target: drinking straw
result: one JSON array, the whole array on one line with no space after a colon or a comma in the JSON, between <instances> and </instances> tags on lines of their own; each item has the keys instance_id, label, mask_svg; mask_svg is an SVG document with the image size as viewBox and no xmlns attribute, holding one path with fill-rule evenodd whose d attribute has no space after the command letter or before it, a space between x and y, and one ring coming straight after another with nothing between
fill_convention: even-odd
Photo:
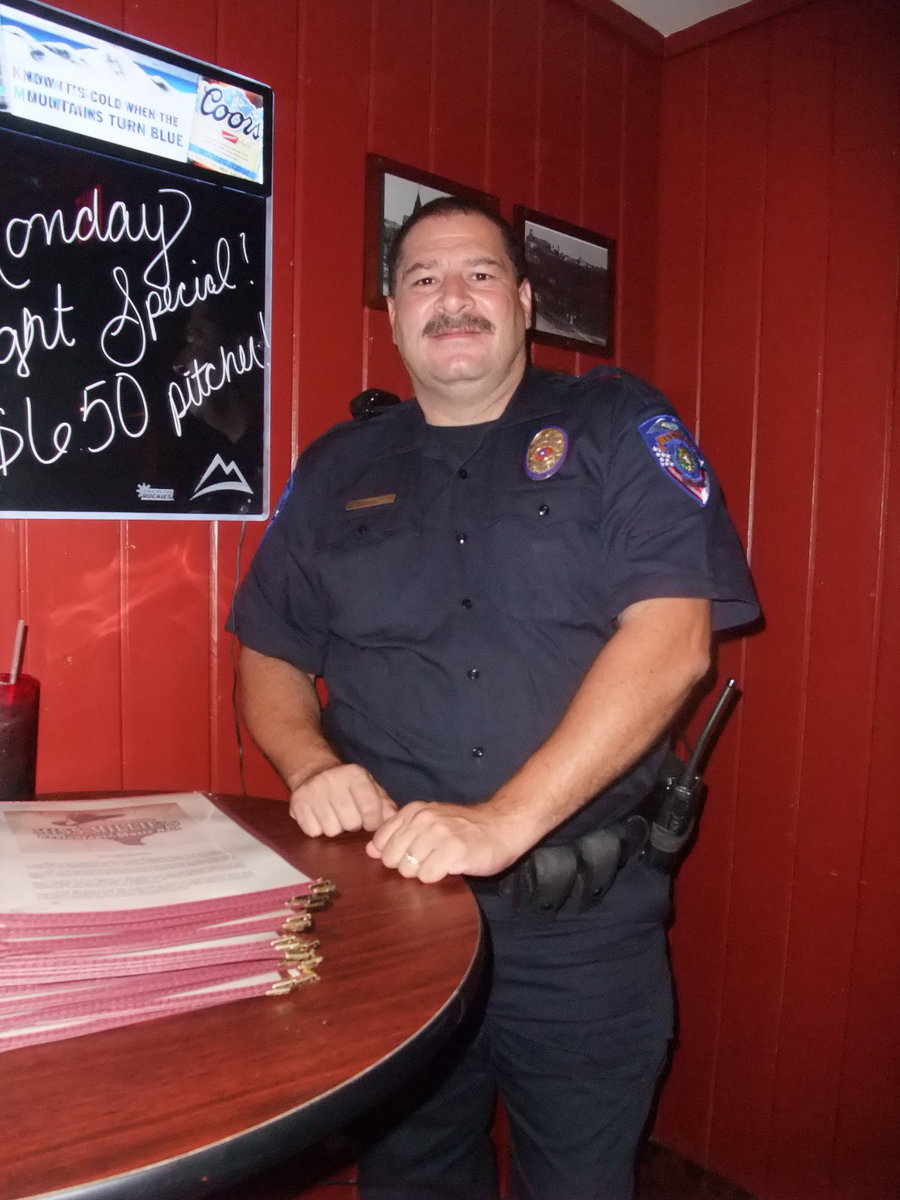
<instances>
[{"instance_id":1,"label":"drinking straw","mask_svg":"<svg viewBox=\"0 0 900 1200\"><path fill-rule=\"evenodd\" d=\"M24 644L26 629L25 621L21 619L18 621L15 639L9 680L10 684L15 684L20 669L24 648Z\"/></svg>"}]
</instances>

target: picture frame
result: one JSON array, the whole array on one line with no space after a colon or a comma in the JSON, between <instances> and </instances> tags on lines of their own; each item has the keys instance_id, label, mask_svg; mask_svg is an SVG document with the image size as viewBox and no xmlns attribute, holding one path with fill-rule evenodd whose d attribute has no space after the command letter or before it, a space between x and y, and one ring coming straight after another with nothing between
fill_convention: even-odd
<instances>
[{"instance_id":1,"label":"picture frame","mask_svg":"<svg viewBox=\"0 0 900 1200\"><path fill-rule=\"evenodd\" d=\"M363 302L370 308L387 309L387 256L393 235L416 206L444 196L462 196L473 199L499 212L499 199L495 196L458 182L376 154L368 154L366 161L364 261L363 268Z\"/></svg>"},{"instance_id":2,"label":"picture frame","mask_svg":"<svg viewBox=\"0 0 900 1200\"><path fill-rule=\"evenodd\" d=\"M610 358L614 352L616 247L613 239L530 208L515 206L514 224L523 247L534 299L531 340L580 352L588 352Z\"/></svg>"}]
</instances>

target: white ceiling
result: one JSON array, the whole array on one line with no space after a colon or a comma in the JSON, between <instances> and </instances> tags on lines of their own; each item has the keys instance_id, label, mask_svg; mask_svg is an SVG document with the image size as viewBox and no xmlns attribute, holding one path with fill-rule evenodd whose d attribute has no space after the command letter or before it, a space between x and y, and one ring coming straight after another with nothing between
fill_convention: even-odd
<instances>
[{"instance_id":1,"label":"white ceiling","mask_svg":"<svg viewBox=\"0 0 900 1200\"><path fill-rule=\"evenodd\" d=\"M627 10L666 36L688 27L724 11L741 6L747 0L615 0L618 6Z\"/></svg>"}]
</instances>

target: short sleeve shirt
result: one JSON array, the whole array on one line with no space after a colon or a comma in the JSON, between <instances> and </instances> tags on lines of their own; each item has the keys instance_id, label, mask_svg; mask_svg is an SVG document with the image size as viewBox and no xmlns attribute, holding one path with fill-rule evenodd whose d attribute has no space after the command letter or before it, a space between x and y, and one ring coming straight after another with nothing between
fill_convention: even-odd
<instances>
[{"instance_id":1,"label":"short sleeve shirt","mask_svg":"<svg viewBox=\"0 0 900 1200\"><path fill-rule=\"evenodd\" d=\"M577 378L529 368L504 413L465 449L434 439L415 400L389 408L371 420L338 425L304 452L236 599L229 625L245 645L325 679L328 693L322 729L343 758L365 765L399 804L418 799L471 803L488 798L552 732L598 653L616 630L617 616L634 602L657 597L709 598L717 630L752 622L759 610L741 545L724 507L716 479L663 395L632 375L607 367ZM561 827L559 836L571 836L623 815L650 790L662 750L657 746L630 772Z\"/></svg>"}]
</instances>

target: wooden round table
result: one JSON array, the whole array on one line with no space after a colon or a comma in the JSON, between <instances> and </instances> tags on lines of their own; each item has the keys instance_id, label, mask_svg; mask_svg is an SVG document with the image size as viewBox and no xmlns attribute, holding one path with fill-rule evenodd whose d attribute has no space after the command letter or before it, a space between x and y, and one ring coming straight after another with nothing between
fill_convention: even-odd
<instances>
[{"instance_id":1,"label":"wooden round table","mask_svg":"<svg viewBox=\"0 0 900 1200\"><path fill-rule=\"evenodd\" d=\"M237 1182L315 1142L374 1105L417 1069L458 1025L476 991L483 953L477 905L462 879L429 886L401 878L364 854L365 834L307 840L290 819L284 802L214 795L220 806L260 833L306 874L333 880L339 893L331 908L315 916L315 934L321 941L320 981L285 997L261 997L1 1054L3 1134L0 1144L0 1200L50 1195L101 1200L195 1198Z\"/></svg>"}]
</instances>

